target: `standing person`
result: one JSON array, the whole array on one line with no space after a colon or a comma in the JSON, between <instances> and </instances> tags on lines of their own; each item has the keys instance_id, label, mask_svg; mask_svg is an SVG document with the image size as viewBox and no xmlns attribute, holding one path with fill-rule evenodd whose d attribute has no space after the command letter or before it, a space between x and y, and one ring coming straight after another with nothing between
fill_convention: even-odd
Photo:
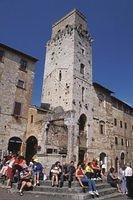
<instances>
[{"instance_id":1,"label":"standing person","mask_svg":"<svg viewBox=\"0 0 133 200\"><path fill-rule=\"evenodd\" d=\"M75 175L81 186L83 187L85 187L83 186L87 184L89 193L90 194L94 197L95 193L98 198L99 196L99 194L97 190L96 189L95 181L88 178L85 174L82 166L80 165L82 164L78 164L76 171L76 175Z\"/></svg>"},{"instance_id":2,"label":"standing person","mask_svg":"<svg viewBox=\"0 0 133 200\"><path fill-rule=\"evenodd\" d=\"M120 185L120 189L122 193L123 194L127 194L126 180L125 173L125 166L124 166L119 169L119 173L118 177L119 175Z\"/></svg>"},{"instance_id":3,"label":"standing person","mask_svg":"<svg viewBox=\"0 0 133 200\"><path fill-rule=\"evenodd\" d=\"M132 186L133 182L133 170L128 162L125 170L126 184L127 184L128 196L129 197L133 198L133 190Z\"/></svg>"}]
</instances>

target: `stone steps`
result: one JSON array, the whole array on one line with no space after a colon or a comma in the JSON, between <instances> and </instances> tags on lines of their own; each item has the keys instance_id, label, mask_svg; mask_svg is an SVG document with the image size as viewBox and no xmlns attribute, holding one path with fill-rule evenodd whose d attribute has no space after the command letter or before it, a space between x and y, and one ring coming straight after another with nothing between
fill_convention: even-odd
<instances>
[{"instance_id":1,"label":"stone steps","mask_svg":"<svg viewBox=\"0 0 133 200\"><path fill-rule=\"evenodd\" d=\"M56 187L51 187L51 181L47 181L41 184L43 185L40 186L36 186L33 191L31 191L27 192L38 196L43 196L43 200L80 200L85 200L92 199L92 196L87 192L87 188L85 193L83 192L81 187L80 187L78 182L76 181L75 180L72 184L72 188L70 190L67 186L67 182L64 182L64 187L60 188ZM99 197L98 199L100 200L104 199L108 200L107 199L112 197L116 197L120 196L120 195L115 188L110 187L110 186L108 183L97 181L96 185L100 196ZM97 198L96 195L95 198Z\"/></svg>"},{"instance_id":2,"label":"stone steps","mask_svg":"<svg viewBox=\"0 0 133 200\"><path fill-rule=\"evenodd\" d=\"M92 199L92 197L88 192L86 193L71 193L65 192L61 193L57 192L52 192L46 191L48 192L36 191L29 191L28 193L34 194L36 197L39 196L43 196L43 200L60 200L58 199L63 200L87 200ZM104 200L104 199L106 200L113 197L117 197L121 195L115 191L117 190L113 188L108 188L104 189L100 189L99 192L100 195L98 199L95 195L95 199Z\"/></svg>"},{"instance_id":3,"label":"stone steps","mask_svg":"<svg viewBox=\"0 0 133 200\"><path fill-rule=\"evenodd\" d=\"M46 180L45 182L41 181L41 185L39 186L34 187L33 191L25 191L25 196L26 194L26 193L34 195L35 197L42 196L43 200L87 200L92 199L92 196L87 192L87 188L85 191L86 191L85 194L77 181L73 181L72 183L72 187L70 190L68 187L68 182L66 181L65 180L64 185L62 188L56 187L51 187L51 182L50 180ZM118 197L122 194L118 193L116 189L111 187L110 186L108 183L100 181L96 181L97 190L98 190L100 196L98 197L100 198L95 197L95 199L103 200L107 200L111 198ZM14 191L16 192L17 190L17 184L13 184ZM0 181L1 182L2 182L1 178Z\"/></svg>"},{"instance_id":4,"label":"stone steps","mask_svg":"<svg viewBox=\"0 0 133 200\"><path fill-rule=\"evenodd\" d=\"M73 185L70 190L66 185L61 188L57 187L52 187L48 185L43 185L35 187L34 186L34 191L40 191L47 192L45 191L54 192L58 192L62 193L66 192L73 193L78 193L76 192L81 193L83 192L83 190L79 185L79 184L73 187ZM97 186L97 190L105 188L110 188L110 185L106 183L107 184L103 183L98 183ZM84 190L87 191L87 188Z\"/></svg>"},{"instance_id":5,"label":"stone steps","mask_svg":"<svg viewBox=\"0 0 133 200\"><path fill-rule=\"evenodd\" d=\"M51 185L51 180L47 180L43 181L40 181L40 185L52 186ZM79 184L77 180L74 180L72 183L72 187L79 186ZM96 180L96 183L105 183L107 182L103 182L100 180ZM66 186L68 186L68 181L64 181L64 186L68 187Z\"/></svg>"}]
</instances>

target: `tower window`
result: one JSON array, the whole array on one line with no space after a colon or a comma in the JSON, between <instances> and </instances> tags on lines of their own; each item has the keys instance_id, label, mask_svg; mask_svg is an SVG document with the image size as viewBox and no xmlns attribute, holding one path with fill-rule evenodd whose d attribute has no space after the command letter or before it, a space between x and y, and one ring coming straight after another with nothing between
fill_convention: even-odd
<instances>
[{"instance_id":1,"label":"tower window","mask_svg":"<svg viewBox=\"0 0 133 200\"><path fill-rule=\"evenodd\" d=\"M115 144L118 145L118 139L119 138L115 137Z\"/></svg>"},{"instance_id":2,"label":"tower window","mask_svg":"<svg viewBox=\"0 0 133 200\"><path fill-rule=\"evenodd\" d=\"M80 73L84 75L84 71L85 65L81 63L80 66Z\"/></svg>"},{"instance_id":3,"label":"tower window","mask_svg":"<svg viewBox=\"0 0 133 200\"><path fill-rule=\"evenodd\" d=\"M114 125L117 126L117 120L118 119L114 118Z\"/></svg>"},{"instance_id":4,"label":"tower window","mask_svg":"<svg viewBox=\"0 0 133 200\"><path fill-rule=\"evenodd\" d=\"M33 123L33 115L31 115L31 123Z\"/></svg>"},{"instance_id":5,"label":"tower window","mask_svg":"<svg viewBox=\"0 0 133 200\"><path fill-rule=\"evenodd\" d=\"M86 88L82 87L82 102L84 102L84 93L85 89Z\"/></svg>"},{"instance_id":6,"label":"tower window","mask_svg":"<svg viewBox=\"0 0 133 200\"><path fill-rule=\"evenodd\" d=\"M60 69L59 74L59 80L60 82L62 78L62 74Z\"/></svg>"},{"instance_id":7,"label":"tower window","mask_svg":"<svg viewBox=\"0 0 133 200\"><path fill-rule=\"evenodd\" d=\"M27 61L22 59L21 58L20 65L20 70L25 71L26 71L27 65Z\"/></svg>"},{"instance_id":8,"label":"tower window","mask_svg":"<svg viewBox=\"0 0 133 200\"><path fill-rule=\"evenodd\" d=\"M22 88L24 88L24 81L20 80L18 80L17 87Z\"/></svg>"},{"instance_id":9,"label":"tower window","mask_svg":"<svg viewBox=\"0 0 133 200\"><path fill-rule=\"evenodd\" d=\"M21 110L22 104L19 102L15 102L13 114L14 115L20 116L21 114Z\"/></svg>"},{"instance_id":10,"label":"tower window","mask_svg":"<svg viewBox=\"0 0 133 200\"><path fill-rule=\"evenodd\" d=\"M84 55L85 53L85 51L82 47L81 49L81 54Z\"/></svg>"},{"instance_id":11,"label":"tower window","mask_svg":"<svg viewBox=\"0 0 133 200\"><path fill-rule=\"evenodd\" d=\"M125 129L127 129L127 123L125 121Z\"/></svg>"},{"instance_id":12,"label":"tower window","mask_svg":"<svg viewBox=\"0 0 133 200\"><path fill-rule=\"evenodd\" d=\"M122 121L120 121L120 126L122 129Z\"/></svg>"},{"instance_id":13,"label":"tower window","mask_svg":"<svg viewBox=\"0 0 133 200\"><path fill-rule=\"evenodd\" d=\"M103 124L100 124L100 134L103 134L104 132L104 128Z\"/></svg>"},{"instance_id":14,"label":"tower window","mask_svg":"<svg viewBox=\"0 0 133 200\"><path fill-rule=\"evenodd\" d=\"M105 132L105 122L104 121L100 121L99 124L99 128L100 134L104 134Z\"/></svg>"},{"instance_id":15,"label":"tower window","mask_svg":"<svg viewBox=\"0 0 133 200\"><path fill-rule=\"evenodd\" d=\"M122 147L124 145L124 141L122 137L121 142Z\"/></svg>"}]
</instances>

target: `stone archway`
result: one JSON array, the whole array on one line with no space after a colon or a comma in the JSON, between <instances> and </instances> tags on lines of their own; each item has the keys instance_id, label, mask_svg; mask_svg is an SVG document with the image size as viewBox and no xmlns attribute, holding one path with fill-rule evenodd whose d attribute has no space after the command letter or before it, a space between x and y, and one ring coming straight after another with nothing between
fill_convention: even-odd
<instances>
[{"instance_id":1,"label":"stone archway","mask_svg":"<svg viewBox=\"0 0 133 200\"><path fill-rule=\"evenodd\" d=\"M29 163L34 155L37 153L38 140L37 139L35 136L30 136L26 141L26 154L25 155L27 163Z\"/></svg>"},{"instance_id":2,"label":"stone archway","mask_svg":"<svg viewBox=\"0 0 133 200\"><path fill-rule=\"evenodd\" d=\"M99 156L100 158L100 162L101 164L105 164L107 155L105 155L107 154L103 152L99 154L101 155Z\"/></svg>"},{"instance_id":3,"label":"stone archway","mask_svg":"<svg viewBox=\"0 0 133 200\"><path fill-rule=\"evenodd\" d=\"M87 118L85 114L82 114L79 119L78 121L79 127L79 154L78 158L79 162L84 162L84 157L87 150L86 143L86 139L87 141L86 136L86 126Z\"/></svg>"},{"instance_id":4,"label":"stone archway","mask_svg":"<svg viewBox=\"0 0 133 200\"><path fill-rule=\"evenodd\" d=\"M22 143L22 141L19 137L13 136L15 137L11 137L9 140L8 145L8 151L13 153L17 153L16 154L20 152Z\"/></svg>"},{"instance_id":5,"label":"stone archway","mask_svg":"<svg viewBox=\"0 0 133 200\"><path fill-rule=\"evenodd\" d=\"M105 152L101 152L103 153L100 153L99 157L100 163L101 168L104 168L106 173L107 169L107 156Z\"/></svg>"}]
</instances>

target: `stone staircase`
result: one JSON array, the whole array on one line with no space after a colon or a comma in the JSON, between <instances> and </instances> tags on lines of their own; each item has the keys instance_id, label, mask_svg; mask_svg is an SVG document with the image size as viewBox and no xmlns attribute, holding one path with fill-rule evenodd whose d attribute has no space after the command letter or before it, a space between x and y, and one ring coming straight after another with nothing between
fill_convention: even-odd
<instances>
[{"instance_id":1,"label":"stone staircase","mask_svg":"<svg viewBox=\"0 0 133 200\"><path fill-rule=\"evenodd\" d=\"M43 194L43 200L87 200L92 199L92 196L87 192L87 189L85 189L86 191L83 192L83 189L80 187L78 182L76 181L75 180L72 184L72 188L69 189L67 186L67 182L65 182L63 187L61 188L55 187L51 187L51 181L47 180L48 181L42 182L40 186L36 186L33 191L29 191L28 193L31 193L38 196L42 196ZM107 183L101 181L97 181L96 183L98 192L99 192L99 197L98 199L95 195L95 199L103 200L106 199L106 200L114 197L118 197L122 195L121 194L117 192L118 191L114 188L110 187L111 186Z\"/></svg>"},{"instance_id":2,"label":"stone staircase","mask_svg":"<svg viewBox=\"0 0 133 200\"><path fill-rule=\"evenodd\" d=\"M68 181L64 182L64 186L62 188L56 187L51 187L51 182L50 180L46 180L45 182L41 181L41 185L39 186L34 187L33 191L27 191L26 190L25 195L26 193L34 195L35 197L42 196L43 200L88 200L94 198L87 192L87 188L83 191L84 190L80 187L78 182L76 181L72 182L72 187L68 189L67 182ZM100 181L96 181L96 183L97 189L99 193L99 197L98 199L95 195L95 199L102 200L107 200L115 197L116 198L121 196L121 194L117 192L118 191L114 188L110 187L110 186L108 183ZM15 184L13 184L14 191L17 191L17 185ZM2 180L2 179L0 179L0 181L3 185Z\"/></svg>"}]
</instances>

